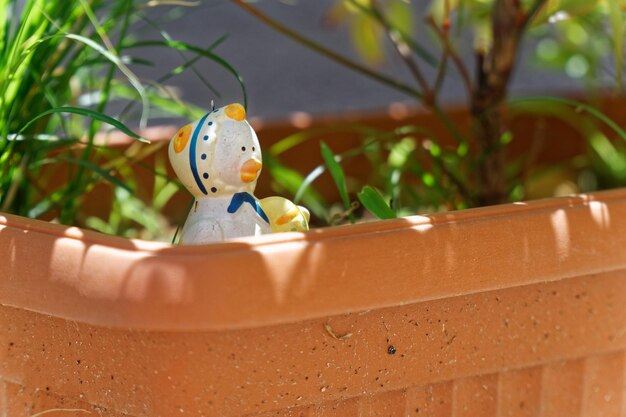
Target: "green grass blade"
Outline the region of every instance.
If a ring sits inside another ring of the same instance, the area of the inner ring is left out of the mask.
[[[570,105],[577,110],[584,110],[596,118],[604,123],[616,133],[617,133],[620,138],[626,141],[626,133],[620,126],[599,110],[592,106],[573,100],[558,97],[544,96],[533,96],[531,97],[523,97],[509,100],[510,105],[520,104],[526,102],[550,102]]]
[[[354,218],[351,212],[352,210],[349,195],[348,195],[344,172],[331,149],[323,142],[320,143],[322,156],[337,187],[345,208],[348,211],[351,222],[354,222]]]
[[[294,202],[297,204],[301,199],[303,200],[304,196],[308,191],[313,182],[321,175],[325,172],[325,165],[319,165],[311,171],[299,182],[294,198]]]
[[[183,102],[171,96],[167,89],[155,89],[152,85],[148,85],[146,91],[147,96],[150,100],[152,108],[163,111],[170,116],[180,117],[193,120],[201,118],[206,112],[206,108],[202,108],[189,103]],[[114,82],[111,87],[111,91],[115,97],[129,100],[133,100],[136,94],[135,90],[127,85]],[[130,109],[129,105],[121,113],[128,113]]]
[[[178,66],[156,80],[156,82],[147,86],[148,94],[151,94],[151,90],[158,88],[164,83],[173,77],[184,72],[188,68],[193,66],[202,57],[204,56],[196,54],[192,59],[186,60],[183,64]],[[188,119],[197,119],[207,112],[205,107],[201,109],[188,103],[181,104],[179,103],[173,103],[178,105],[178,110],[183,110],[183,113],[177,114]],[[209,45],[206,50],[210,52],[216,48],[227,39],[229,35],[225,34],[220,37]],[[135,106],[134,95],[125,97],[131,100],[120,113],[122,117],[130,112],[130,110]],[[156,105],[159,109],[163,110],[165,108],[160,105],[158,99],[156,102],[154,96],[150,96],[152,104]],[[166,99],[164,103],[172,103],[172,99]],[[177,51],[182,56],[183,56],[181,51]],[[171,107],[171,104],[167,104],[167,107]],[[221,96],[216,93],[217,98]]]
[[[192,60],[187,61],[182,51],[178,51],[178,55],[185,61],[183,65],[172,70],[172,73],[176,74],[181,73],[185,68],[190,68],[199,80],[217,97],[221,97],[219,91],[204,77],[200,71],[196,69],[194,65],[201,57],[200,55],[196,55]],[[172,41],[174,40],[167,31],[163,30],[156,22],[144,15],[140,16],[148,25],[152,27],[160,33],[164,40],[168,41]],[[217,42],[207,48],[209,51],[215,48],[220,43],[227,38],[228,35],[223,35]]]
[[[54,158],[49,158],[43,159],[32,165],[33,166],[38,166],[62,162],[65,162],[83,167],[93,172],[117,187],[121,188],[131,193],[133,193],[132,189],[120,179],[112,175],[106,170],[86,160],[82,159],[67,157],[56,157]]]
[[[157,40],[149,40],[147,41],[140,41],[124,45],[122,49],[127,49],[141,47],[166,47],[183,51],[193,52],[217,63],[233,75],[239,84],[243,97],[243,104],[246,109],[248,101],[247,96],[247,91],[243,82],[243,78],[239,74],[229,63],[219,56],[207,50],[183,42],[171,40],[165,40],[161,41]]]
[[[132,86],[137,90],[142,102],[142,115],[140,121],[140,126],[144,126],[147,118],[147,113],[149,110],[149,102],[145,94],[145,88],[137,76],[123,63],[121,58],[89,38],[74,34],[67,34],[62,36],[64,36],[70,39],[78,41],[83,43],[96,51],[113,63],[126,77]]]
[[[87,38],[87,37],[75,34],[60,34],[51,36],[42,40],[42,42],[57,37],[64,37],[76,41],[80,42],[84,44],[97,52],[103,56],[111,62],[117,65],[122,65],[122,60],[117,56],[109,51],[104,47],[91,39]]]
[[[363,132],[369,134],[374,137],[367,141],[360,147],[351,149],[337,156],[344,161],[363,154],[367,154],[368,150],[377,143],[394,140],[401,136],[413,133],[424,132],[423,128],[412,126],[404,126],[387,133],[378,131],[367,127],[363,127]],[[294,198],[296,203],[300,200],[311,184],[327,170],[325,164],[320,164],[310,171],[308,175],[301,181]],[[294,143],[297,144],[304,140],[311,139],[309,137],[296,134],[286,138],[285,150],[291,148]],[[330,131],[335,132],[342,131],[333,127]],[[360,125],[356,125],[355,131],[359,131]],[[283,145],[278,150],[283,151]],[[272,147],[269,151],[271,152],[275,149]],[[352,131],[347,129],[346,131]]]
[[[316,191],[313,187],[301,187],[305,180],[302,175],[298,172],[281,164],[279,160],[269,153],[263,157],[264,169],[267,169],[271,174],[273,181],[273,186],[279,192],[287,192],[295,196],[293,202],[297,204],[301,201],[318,219],[325,219],[328,205],[323,196]]]
[[[607,137],[597,130],[591,136],[588,140],[592,149],[609,172],[610,176],[623,181],[626,176],[626,158],[611,142]]]
[[[18,133],[18,135],[22,133],[38,120],[51,114],[64,113],[72,113],[88,117],[108,124],[118,129],[125,134],[144,143],[150,143],[150,141],[135,133],[124,124],[109,116],[87,109],[72,107],[58,107],[42,112],[23,126]]]
[[[93,40],[84,36],[71,33],[68,34],[62,33],[45,37],[39,40],[35,43],[34,48],[40,48],[42,45],[60,38],[66,38],[83,44],[101,55],[117,67],[125,76],[138,93],[141,99],[143,107],[141,120],[142,120],[141,124],[144,124],[143,120],[147,117],[143,114],[148,112],[149,106],[148,100],[144,92],[145,88],[137,76],[125,65],[120,57],[115,54]]]
[[[294,133],[282,139],[271,146],[269,152],[276,156],[285,152],[310,140],[314,139],[323,135],[345,133],[352,133],[364,136],[385,136],[384,132],[375,129],[368,126],[356,123],[344,123],[335,125],[310,128],[306,130]]]
[[[114,63],[118,70],[122,72],[137,91],[142,101],[142,113],[139,122],[140,127],[145,128],[147,124],[149,109],[149,101],[144,93],[145,89],[138,77],[122,62],[118,55],[119,46],[124,38],[128,27],[130,15],[128,7],[132,5],[132,0],[121,3],[129,12],[123,14],[121,25],[120,39],[116,49],[108,37],[106,29],[101,26],[92,8],[86,0],[79,0],[86,14],[103,43],[107,46],[107,52],[115,58],[110,61]],[[114,72],[114,68],[111,68],[103,89],[103,100],[97,111],[102,111],[107,102],[108,90]],[[87,45],[97,50],[104,55],[102,51],[87,42]],[[92,41],[95,45],[100,46],[96,43]]]
[[[172,245],[176,244],[180,242],[180,237],[178,241],[177,240],[178,236],[181,232],[184,225],[185,220],[183,220],[182,223],[179,223],[176,228],[173,236],[171,242]],[[188,213],[190,213],[195,201],[197,201],[192,197],[191,201],[190,202],[185,216],[184,219],[186,219],[188,215]]]
[[[357,196],[360,201],[367,210],[380,219],[388,219],[397,218],[396,213],[392,210],[379,192],[371,186],[365,186],[361,192],[357,193]]]
[[[85,225],[89,228],[98,232],[111,235],[114,235],[116,232],[115,228],[109,222],[94,216],[90,216],[85,219]]]

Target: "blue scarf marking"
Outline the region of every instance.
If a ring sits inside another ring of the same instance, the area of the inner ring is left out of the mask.
[[[231,202],[227,209],[227,212],[233,214],[245,203],[249,203],[255,210],[258,215],[266,222],[269,224],[269,220],[266,214],[261,207],[260,203],[250,194],[246,192],[240,192],[234,194],[232,198]]]

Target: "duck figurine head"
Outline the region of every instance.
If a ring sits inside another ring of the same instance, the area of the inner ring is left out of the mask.
[[[203,244],[238,237],[263,234],[275,231],[299,231],[308,230],[309,213],[306,209],[279,197],[258,200],[254,195],[257,180],[262,168],[262,155],[257,135],[246,119],[246,112],[242,104],[235,103],[213,110],[200,119],[181,128],[170,141],[168,153],[171,165],[181,182],[193,196],[195,200],[182,231],[181,244]]]
[[[262,167],[262,157],[259,143],[255,132],[246,119],[246,112],[242,104],[235,103],[213,110],[198,120],[181,128],[171,140],[169,148],[169,159],[177,176],[194,197],[199,198],[229,195],[238,192],[253,193]]]

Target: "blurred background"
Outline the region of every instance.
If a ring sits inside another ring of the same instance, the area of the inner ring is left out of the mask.
[[[401,103],[417,108],[415,100],[400,92],[358,74],[284,36],[229,1],[222,0],[214,1],[195,2],[191,7],[171,9],[165,6],[150,8],[149,15],[156,25],[142,24],[136,35],[143,39],[158,39],[164,30],[174,39],[196,45],[208,45],[223,36],[228,36],[214,51],[235,67],[243,79],[249,93],[249,117],[277,120],[286,119],[299,112],[321,115],[358,111],[386,111],[392,103]],[[341,13],[336,10],[343,2],[334,0],[293,0],[287,1],[261,0],[250,2],[268,15],[306,37],[326,46],[341,55],[374,68],[407,83],[412,83],[411,75],[382,32],[373,22],[359,20],[355,13]],[[538,29],[524,42],[518,66],[510,86],[513,94],[532,94],[550,91],[568,94],[581,94],[590,81],[592,60],[584,50],[592,35],[583,25],[572,29],[564,29],[564,36],[572,46],[580,45],[582,53],[569,55],[550,39],[541,43],[547,28]],[[191,70],[168,81],[167,85],[175,88],[182,99],[201,107],[207,107],[213,99],[218,106],[241,100],[241,91],[232,76],[214,63],[201,60],[193,66],[215,87],[219,95],[209,89]],[[433,1],[399,1],[405,5],[393,10],[402,15],[410,36],[417,38],[435,57],[439,50],[438,42],[423,20],[433,10]],[[141,69],[141,75],[155,80],[184,60],[176,52],[150,49],[137,53],[155,63],[153,67]],[[451,70],[439,94],[442,104],[465,104],[466,98],[461,79]],[[469,68],[473,68],[472,28],[465,28],[456,46]],[[609,47],[604,40],[596,39],[598,56]],[[435,66],[423,66],[426,77],[435,77]],[[595,82],[610,79],[606,74],[596,74]],[[176,124],[177,119],[165,119]]]

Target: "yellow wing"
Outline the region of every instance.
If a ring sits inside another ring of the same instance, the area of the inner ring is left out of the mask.
[[[306,208],[296,205],[287,199],[280,197],[274,196],[258,200],[260,204],[270,221],[270,225],[272,232],[305,231],[309,229],[308,225],[310,217],[310,213]]]

